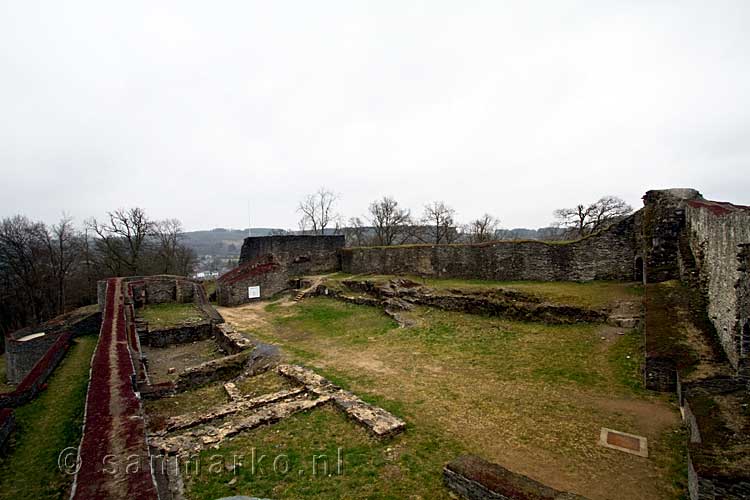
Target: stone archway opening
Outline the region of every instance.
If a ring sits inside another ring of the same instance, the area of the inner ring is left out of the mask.
[[[634,280],[643,283],[644,281],[644,263],[642,257],[638,256],[634,262]]]

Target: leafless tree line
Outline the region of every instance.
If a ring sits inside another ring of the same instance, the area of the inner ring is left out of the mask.
[[[152,221],[141,208],[115,210],[107,214],[106,221],[88,220],[79,229],[70,217],[64,215],[58,223],[49,226],[21,215],[5,218],[0,221],[0,331],[4,334],[24,326],[38,324],[71,308],[92,303],[96,301],[96,280],[112,276],[160,274],[158,273],[186,275],[191,273],[195,258],[194,252],[182,244],[183,230],[179,220]]]
[[[421,214],[415,216],[411,210],[402,206],[391,196],[385,196],[370,203],[365,215],[349,218],[346,225],[342,224],[343,218],[335,209],[339,196],[329,189],[322,187],[297,205],[301,216],[299,227],[303,233],[320,234],[345,234],[349,246],[384,246],[414,243],[447,244],[459,242],[466,243],[479,243],[501,239],[506,232],[500,230],[500,219],[487,213],[464,224],[456,222],[456,210],[443,201],[434,201],[424,206]],[[633,208],[618,197],[606,196],[588,205],[580,204],[573,208],[554,210],[553,230],[544,232],[547,239],[577,239],[601,230],[631,213]]]

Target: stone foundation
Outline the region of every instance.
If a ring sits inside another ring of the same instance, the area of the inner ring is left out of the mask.
[[[161,348],[173,345],[190,343],[211,338],[214,336],[214,328],[212,322],[205,321],[197,324],[188,325],[156,330],[151,330],[139,333],[140,343],[147,346]]]
[[[518,499],[531,500],[587,500],[583,497],[572,493],[558,491],[523,475],[515,473],[499,465],[488,462],[478,457],[469,455],[460,457],[447,464],[443,471],[443,480],[446,487],[464,500],[514,500]]]
[[[308,390],[322,398],[330,398],[338,408],[354,421],[368,429],[375,436],[381,438],[388,437],[402,432],[405,428],[404,422],[381,408],[366,403],[351,393],[342,389],[308,369],[295,365],[279,365],[278,373],[292,380],[296,383],[305,386]]]
[[[227,356],[214,360],[208,361],[197,366],[188,368],[179,374],[175,387],[176,391],[180,392],[216,381],[225,381],[233,378],[242,373],[250,357],[250,352],[247,351],[236,354]]]
[[[228,354],[236,354],[247,349],[254,347],[253,342],[240,333],[235,331],[230,325],[225,323],[214,326],[214,336],[217,346],[223,351]]]

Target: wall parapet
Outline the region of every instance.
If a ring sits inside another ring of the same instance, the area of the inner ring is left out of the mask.
[[[379,247],[354,247],[341,250],[342,271],[353,274],[405,274],[467,279],[555,281],[633,280],[635,276],[634,264],[636,256],[635,234],[636,230],[635,216],[631,216],[603,231],[579,240],[570,242],[517,241],[499,241],[480,244],[414,245]]]
[[[24,378],[14,391],[8,393],[0,394],[0,408],[17,407],[22,405],[35,398],[38,393],[45,388],[45,384],[48,378],[58,365],[69,348],[72,335],[69,331],[58,336],[54,342]]]

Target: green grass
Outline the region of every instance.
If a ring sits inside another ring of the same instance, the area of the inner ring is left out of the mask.
[[[203,455],[249,453],[252,448],[271,457],[283,452],[293,458],[292,475],[265,477],[240,472],[235,482],[230,472],[203,473],[188,482],[187,493],[192,498],[214,498],[236,494],[274,498],[449,498],[439,475],[443,465],[461,453],[473,453],[541,480],[561,474],[576,478],[574,491],[594,497],[630,492],[633,498],[676,498],[684,489],[684,442],[672,435],[680,428],[678,414],[659,397],[643,391],[638,370],[643,348],[638,330],[616,336],[610,327],[594,324],[554,325],[443,311],[423,306],[405,314],[416,326],[400,328],[378,308],[350,304],[316,296],[289,307],[267,306],[261,323],[256,315],[232,324],[282,348],[289,361],[303,364],[366,401],[386,409],[408,422],[405,434],[379,443],[333,410],[317,409],[269,427],[246,433]],[[332,454],[338,446],[358,457],[342,477],[314,478],[298,474],[299,464],[313,453]],[[596,445],[600,428],[604,426],[648,436],[652,456],[646,461]],[[627,284],[586,284],[575,284],[564,293],[595,294],[610,287],[612,296],[639,297],[640,289]],[[620,490],[616,485],[634,476],[651,478],[646,486]],[[605,495],[593,485],[604,472],[612,485]],[[663,428],[652,421],[669,422],[670,417],[675,421]]]
[[[251,377],[243,378],[236,382],[236,385],[244,397],[257,397],[266,394],[278,392],[294,386],[285,378],[277,374],[273,369],[264,373]]]
[[[215,291],[217,287],[217,283],[215,279],[209,279],[211,280],[206,280],[202,282],[202,285],[206,294],[206,297],[208,297]]]
[[[625,387],[638,394],[646,394],[647,392],[643,385],[643,376],[642,372],[644,357],[644,341],[642,328],[637,328],[627,331],[610,350],[608,355],[609,361],[620,384]]]
[[[548,382],[561,383],[569,382],[586,386],[601,386],[605,381],[605,369],[596,362],[593,352],[598,346],[599,338],[596,334],[597,325],[554,325],[505,321],[497,318],[443,311],[424,307],[419,308],[411,315],[418,320],[417,326],[408,329],[408,338],[404,338],[394,322],[377,309],[320,298],[304,301],[288,315],[277,318],[276,323],[283,331],[302,332],[306,335],[333,339],[341,346],[365,346],[376,339],[389,345],[395,349],[408,347],[436,357],[451,356],[470,366],[477,366],[487,369],[498,379],[508,380],[527,378]],[[304,347],[297,342],[290,342],[289,349],[303,361],[315,358],[315,352],[305,352]]]
[[[446,459],[462,453],[463,449],[458,442],[424,427],[408,429],[405,433],[391,440],[379,441],[370,437],[365,430],[355,425],[335,409],[326,407],[293,416],[275,425],[244,434],[224,444],[217,450],[206,450],[200,454],[200,474],[185,477],[190,498],[210,499],[240,494],[271,498],[301,498],[310,499],[361,498],[380,499],[411,498],[448,499],[447,491],[442,485],[440,475]],[[234,457],[241,457],[236,460],[243,465],[232,472],[221,466],[211,470],[205,464],[218,463],[234,463]]]
[[[678,281],[674,280],[659,283],[649,284],[647,289],[645,322],[648,333],[646,340],[646,349],[650,356],[657,358],[668,358],[673,360],[678,371],[683,378],[695,370],[700,361],[700,357],[698,353],[688,340],[685,326],[682,321],[677,320],[680,311],[690,311],[690,297],[691,291]]]
[[[200,310],[191,303],[166,303],[162,304],[151,304],[137,310],[137,315],[147,321],[151,330],[165,329],[179,326],[185,324],[190,324],[199,322],[205,319]]]
[[[161,423],[170,417],[193,412],[207,411],[212,408],[228,401],[228,397],[225,390],[221,384],[215,384],[189,390],[170,397],[144,401],[144,406],[149,416],[149,420],[157,424]]]
[[[33,401],[17,409],[15,413],[17,428],[13,435],[9,454],[0,460],[0,499],[43,499],[66,498],[73,478],[60,472],[57,463],[59,453],[67,447],[77,447],[80,439],[84,406],[91,356],[97,341],[96,336],[85,336],[77,339],[48,382],[48,388]]]
[[[377,308],[365,308],[361,306],[319,298],[302,302],[299,307],[292,310],[290,315],[278,316],[275,320],[276,325],[288,331],[297,331],[302,332],[306,335],[318,335],[337,339],[342,342],[352,344],[366,343],[370,337],[383,335],[398,325],[393,320],[385,316]]]

